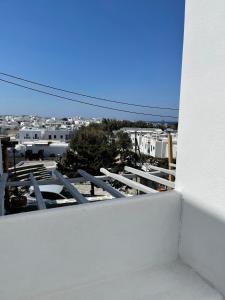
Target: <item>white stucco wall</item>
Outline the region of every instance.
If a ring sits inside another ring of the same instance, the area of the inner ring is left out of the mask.
[[[52,129],[47,129],[44,131],[43,138],[44,140],[48,140],[49,138],[49,136],[51,136],[50,140],[58,140],[65,141],[69,139],[71,132],[70,130],[66,129],[56,129],[58,130]]]
[[[190,265],[220,291],[225,297],[225,173],[224,169],[225,165],[225,0],[186,0],[186,9],[184,43],[179,124],[179,131],[177,161],[176,189],[182,192],[184,198],[180,250],[180,255],[184,262]]]
[[[225,0],[188,0],[186,3],[186,13],[184,43],[180,107],[177,167],[177,174],[176,187],[185,195],[189,195],[200,201],[206,201],[210,203],[217,204],[225,209],[225,173],[224,169],[225,165]]]
[[[204,203],[198,203],[187,198],[185,198],[182,206],[183,208],[182,221],[181,240],[179,250],[179,255],[184,262],[189,265],[216,288],[225,296],[225,214],[223,211],[219,212],[218,210],[203,204]]]
[[[32,212],[2,217],[0,223],[1,246],[0,251],[1,268],[0,277],[0,298],[5,300],[40,299],[49,299],[40,295],[69,290],[74,287],[84,286],[88,283],[112,278],[124,272],[129,272],[151,267],[170,262],[176,259],[178,254],[178,242],[180,218],[180,194],[174,192],[158,193],[151,196],[145,195],[132,198],[125,198],[64,208]],[[76,297],[70,297],[65,299],[76,299]],[[78,299],[88,299],[84,296]],[[101,297],[102,300],[109,297]]]
[[[26,144],[25,146],[25,150],[32,150],[33,153],[36,154],[40,151],[43,151],[44,153],[44,157],[47,157],[53,154],[57,156],[58,155],[63,155],[67,150],[69,146],[69,144],[67,143],[61,142],[63,143],[58,142],[60,143],[42,144]],[[24,151],[22,148],[22,152]]]
[[[41,129],[36,128],[38,129],[32,128],[33,129],[26,128],[24,128],[20,130],[18,136],[19,134],[19,141],[22,142],[25,140],[41,139],[44,133],[44,131],[45,130]]]
[[[54,140],[65,141],[69,139],[71,135],[71,130],[67,129],[50,129],[28,128],[22,128],[19,132],[19,138],[20,142],[23,142],[27,140],[32,140],[37,139],[42,140],[40,139],[47,140]],[[51,138],[48,137],[51,136]]]

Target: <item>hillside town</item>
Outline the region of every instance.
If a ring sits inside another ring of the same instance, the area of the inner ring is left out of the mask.
[[[8,181],[12,184],[5,194],[5,213],[9,214],[33,210],[37,209],[34,188],[26,186],[30,181],[32,172],[33,179],[41,183],[40,188],[45,204],[49,208],[77,204],[76,196],[72,192],[76,188],[90,202],[112,199],[113,195],[125,195],[130,196],[145,192],[162,192],[174,187],[175,172],[169,164],[176,161],[177,130],[177,124],[157,123],[141,121],[74,117],[52,118],[25,115],[27,116],[0,116],[0,174],[8,172]],[[101,176],[103,172],[105,178],[116,176],[114,179],[119,181],[119,185],[115,184],[116,190],[111,194],[107,186],[89,180],[79,180],[80,176]],[[139,174],[132,174],[136,169],[126,170],[126,167],[138,167],[142,172],[150,169],[154,180],[146,182],[140,179],[140,183],[135,183],[135,178],[138,178]],[[69,191],[71,187],[64,189],[64,178],[70,178],[73,190]],[[45,184],[54,180],[58,183],[53,185]],[[160,167],[169,167],[170,171],[164,170]],[[112,172],[117,172],[124,175],[118,175]],[[172,140],[169,146],[169,136]],[[167,176],[172,176],[169,182]]]
[[[69,148],[69,145],[71,138],[75,131],[82,127],[86,127],[93,123],[100,124],[102,120],[97,118],[91,118],[87,119],[80,117],[58,118],[54,117],[48,118],[36,116],[0,116],[0,134],[3,136],[8,136],[15,144],[14,148],[8,148],[8,153],[9,157],[16,157],[17,163],[23,160],[56,159],[60,159],[66,152]],[[120,130],[128,134],[132,142],[133,147],[133,151],[137,152],[157,158],[168,158],[168,143],[167,138],[169,132],[172,136],[173,144],[173,158],[176,158],[177,131],[173,129],[167,128],[164,130],[160,128],[156,122],[153,128],[121,128]]]
[[[8,180],[16,181],[23,185],[29,181],[31,171],[36,181],[44,182],[56,177],[55,172],[59,171],[67,178],[75,178],[80,175],[78,170],[83,169],[93,175],[99,175],[103,173],[108,177],[106,168],[122,174],[125,166],[136,167],[144,171],[150,170],[157,173],[159,177],[167,179],[169,174],[174,177],[174,171],[160,173],[160,167],[167,167],[171,169],[170,164],[176,161],[176,155],[177,135],[176,124],[156,123],[141,121],[132,121],[111,119],[87,118],[78,117],[48,118],[37,116],[1,116],[0,130],[1,128],[0,143],[2,150],[0,154],[0,173],[8,172]],[[35,200],[33,191],[22,188],[11,189],[8,196],[8,208],[7,213],[17,212],[25,209],[32,210]],[[54,198],[54,205],[75,204],[72,194],[61,195],[61,185],[52,187],[44,184],[41,188],[41,192],[48,200]],[[88,195],[90,201],[97,201],[111,198],[110,194],[103,190],[95,188],[89,183],[77,182],[76,186],[82,194]],[[133,180],[127,185],[127,177],[124,183],[122,179],[119,190],[128,195],[136,194],[137,190]],[[156,183],[148,183],[149,187],[137,187],[142,192],[153,188],[159,191],[164,191],[168,188],[163,185],[164,181],[156,179]],[[19,205],[23,197],[26,201]],[[66,197],[63,201],[60,197]]]
[[[60,157],[65,153],[69,146],[69,142],[72,134],[74,132],[83,126],[87,126],[92,123],[98,123],[102,120],[94,118],[86,119],[81,117],[63,118],[50,117],[50,118],[45,117],[24,115],[25,116],[9,116],[0,116],[0,135],[10,137],[10,140],[15,142],[15,149],[8,148],[9,156],[15,155],[19,159],[36,159],[40,158],[45,159],[50,158]]]

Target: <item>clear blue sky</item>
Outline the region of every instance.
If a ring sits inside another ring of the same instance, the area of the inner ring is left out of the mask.
[[[184,0],[143,0],[139,1],[127,0],[60,0],[0,0],[0,71],[21,76],[33,80],[67,89],[102,97],[150,105],[179,107],[179,97],[183,34]],[[0,101],[1,107],[0,114],[32,114],[64,116],[78,115],[96,117],[115,117],[121,119],[134,119],[157,120],[149,117],[142,117],[116,112],[112,112],[68,102],[63,102],[49,96],[45,96],[0,83]],[[143,109],[136,110],[158,114],[158,110]],[[133,109],[132,107],[120,106],[125,109]],[[163,114],[172,114],[166,110]],[[98,104],[109,105],[98,101]]]

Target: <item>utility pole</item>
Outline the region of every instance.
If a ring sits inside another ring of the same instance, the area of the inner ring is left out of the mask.
[[[1,147],[2,163],[3,171],[4,173],[8,173],[8,143],[10,142],[10,138],[6,137],[2,137],[4,138],[1,138]],[[5,189],[5,195],[4,204],[6,209],[8,209],[10,205],[9,200],[9,189],[7,186]]]
[[[168,137],[168,162],[169,170],[172,170],[172,168],[170,164],[173,162],[173,145],[172,140],[172,136],[169,132]],[[169,175],[169,181],[172,181],[172,175]]]
[[[137,133],[135,130],[135,150],[136,156],[138,152],[141,166],[143,165],[141,154],[140,148],[139,145],[137,138]],[[135,161],[135,167],[137,165],[137,161]]]
[[[138,146],[137,137],[137,132],[135,129],[135,168],[137,165],[137,144]],[[140,180],[140,178],[136,177],[136,182],[139,182]],[[136,194],[139,195],[139,190],[138,191],[137,189]]]
[[[91,181],[91,187],[90,192],[91,196],[95,196],[95,187],[93,183]]]
[[[16,143],[18,142],[10,141],[10,137],[6,136],[1,136],[0,139],[0,148],[1,152],[0,157],[0,165],[1,163],[0,170],[0,174],[1,172],[6,173],[8,173],[9,162],[8,155],[8,148],[12,147],[14,148]],[[5,207],[7,210],[10,206],[9,197],[9,189],[10,188],[6,187],[5,192]]]
[[[2,149],[1,138],[0,140],[0,176],[4,175],[3,174],[3,166],[2,153]]]
[[[137,154],[137,133],[135,130],[135,154]],[[137,160],[135,155],[135,167],[137,164]]]

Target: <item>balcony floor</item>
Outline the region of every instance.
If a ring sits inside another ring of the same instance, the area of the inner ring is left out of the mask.
[[[169,264],[148,269],[143,269],[136,272],[124,274],[111,279],[107,279],[80,286],[69,288],[63,291],[62,290],[32,298],[30,299],[49,300],[69,299],[84,300],[102,300],[116,300],[114,299],[123,300],[148,300],[152,299],[169,300],[191,300],[195,299],[214,300],[223,300],[222,296],[199,277],[199,275],[190,268],[178,261]]]

